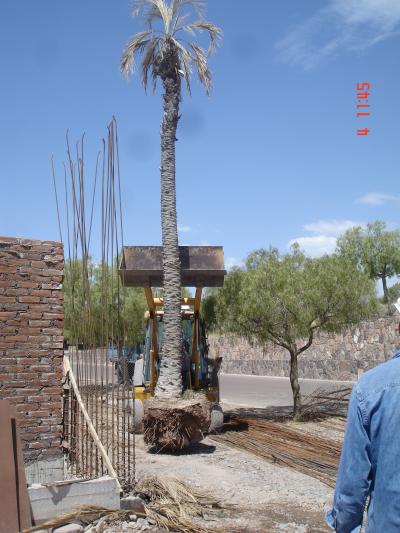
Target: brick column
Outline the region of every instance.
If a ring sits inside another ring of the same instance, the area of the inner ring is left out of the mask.
[[[63,245],[58,242],[29,240],[16,238],[0,237],[0,399],[7,399],[16,404],[25,462],[62,458],[61,443],[62,413],[61,397],[62,393],[63,323],[64,318],[62,285],[64,264]]]

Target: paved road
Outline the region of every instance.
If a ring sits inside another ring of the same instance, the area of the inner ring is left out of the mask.
[[[72,369],[77,377],[80,369],[82,382],[89,383],[99,383],[102,377],[104,381],[108,380],[108,383],[112,383],[114,373],[114,383],[117,379],[115,369],[113,362],[108,360],[107,356],[107,352],[103,347],[98,349],[89,351],[85,353],[85,351],[81,350],[72,353],[68,350],[64,351],[64,354],[69,356],[70,358]]]
[[[289,379],[278,377],[226,374],[220,374],[220,401],[230,404],[241,406],[260,408],[272,406],[287,406],[292,405],[293,399]],[[98,349],[86,355],[83,351],[78,351],[78,357],[84,365],[80,366],[84,383],[96,383],[95,375],[99,381],[102,375],[105,381],[108,376],[108,383],[112,383],[114,373],[114,380],[116,384],[117,380],[114,364],[108,360],[104,349]],[[336,388],[340,386],[350,386],[352,382],[300,379],[301,391],[303,395],[309,394],[317,388],[322,387],[326,389]],[[76,354],[72,359],[72,368],[77,376]],[[68,350],[64,353],[68,356]]]
[[[231,404],[260,408],[272,406],[285,406],[292,405],[293,401],[289,378],[261,376],[254,376],[230,374],[220,374],[220,395],[221,401]],[[301,390],[302,394],[309,394],[317,388],[322,387],[326,389],[334,389],[340,386],[351,386],[352,382],[300,379]]]

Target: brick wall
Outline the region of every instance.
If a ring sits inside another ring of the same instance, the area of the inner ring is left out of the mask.
[[[63,336],[63,296],[62,285],[64,262],[62,244],[57,242],[28,240],[24,239],[0,237],[0,399],[8,399],[15,404],[18,412],[20,432],[26,462],[42,459],[52,459],[61,455],[61,435],[62,413],[61,404],[62,384]]]

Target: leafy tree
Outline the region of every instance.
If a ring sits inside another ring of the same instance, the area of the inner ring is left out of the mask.
[[[396,275],[400,274],[400,231],[387,231],[385,222],[379,221],[367,224],[366,228],[358,227],[352,228],[347,231],[338,239],[337,250],[340,255],[347,258],[362,269],[373,279],[381,281],[384,296],[382,300],[386,303],[390,302],[389,290],[387,284],[387,280]]]
[[[213,331],[217,326],[216,306],[218,299],[218,293],[219,289],[215,288],[207,288],[202,299],[201,306],[201,315],[204,321],[207,331]]]
[[[145,327],[144,314],[147,309],[147,304],[143,289],[123,287],[123,301],[121,313],[122,324],[126,343],[130,346],[143,342],[145,331]]]
[[[290,355],[290,379],[293,395],[295,417],[301,411],[301,396],[298,378],[298,356],[307,350],[312,344],[316,330],[339,332],[349,324],[354,324],[370,314],[375,305],[375,294],[374,283],[351,262],[335,255],[312,259],[306,256],[295,246],[289,254],[280,255],[276,249],[266,250],[256,254],[260,260],[254,265],[254,254],[249,255],[246,269],[236,269],[227,276],[224,287],[220,290],[216,308],[218,321],[229,331],[265,344],[270,341],[286,349]]]
[[[272,247],[268,250],[264,249],[258,249],[250,253],[247,258],[245,263],[247,270],[253,270],[257,268],[271,257],[278,257],[279,253],[277,249]]]
[[[147,88],[150,73],[154,90],[158,77],[162,82],[164,91],[163,100],[164,113],[161,128],[161,205],[164,291],[164,333],[163,354],[156,392],[157,397],[180,397],[182,390],[181,367],[181,276],[178,245],[175,172],[175,153],[176,135],[179,118],[179,106],[181,99],[181,80],[184,79],[189,95],[192,67],[196,67],[200,81],[209,94],[212,82],[211,73],[207,65],[207,56],[214,51],[222,35],[221,30],[203,18],[203,2],[199,0],[173,0],[169,3],[165,0],[134,0],[133,5],[133,15],[143,14],[147,29],[137,34],[128,42],[121,59],[121,70],[127,76],[134,72],[136,67],[135,58],[142,55],[141,71],[144,88]],[[192,35],[203,31],[208,34],[210,45],[207,51],[195,42],[180,38],[182,32]],[[198,20],[187,22],[190,12],[184,13],[189,7],[198,15]]]
[[[142,289],[122,287],[118,277],[117,269],[111,269],[108,265],[96,264],[89,259],[87,270],[89,275],[85,277],[83,260],[75,260],[67,261],[65,266],[64,285],[65,298],[64,302],[65,322],[64,335],[66,340],[71,343],[82,343],[103,346],[107,344],[110,335],[126,346],[131,346],[142,341],[144,336],[144,313],[147,307],[146,300]],[[85,292],[83,281],[86,277],[88,280],[87,284],[88,288]],[[118,258],[114,261],[118,262]]]
[[[397,301],[400,297],[400,283],[394,283],[390,288],[389,286],[387,290],[388,294],[388,301],[389,303],[393,303]]]

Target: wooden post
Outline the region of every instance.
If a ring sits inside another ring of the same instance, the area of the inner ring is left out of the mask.
[[[0,434],[0,470],[1,474],[0,479],[0,488],[1,492],[0,505],[0,532],[9,533],[18,533],[32,526],[29,497],[27,489],[23,456],[18,432],[16,414],[15,408],[5,399],[0,402],[0,425],[1,429]]]

